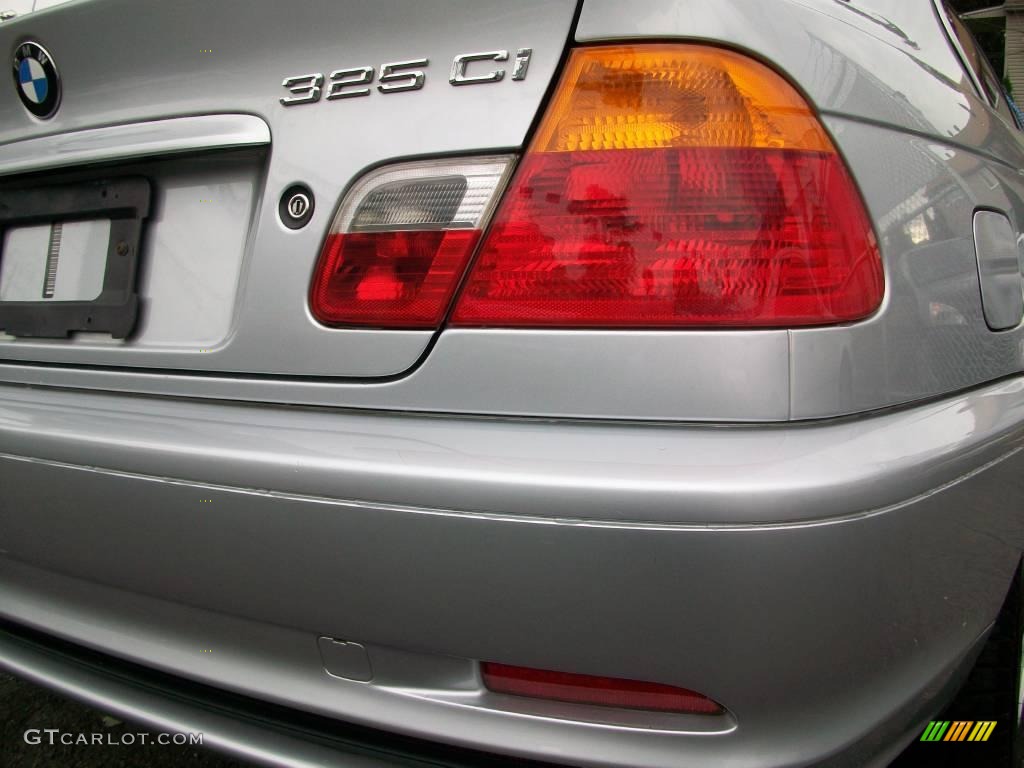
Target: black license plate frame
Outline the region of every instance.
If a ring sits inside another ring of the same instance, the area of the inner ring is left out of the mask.
[[[32,338],[66,338],[74,331],[109,333],[115,339],[126,339],[135,328],[139,307],[136,281],[145,219],[149,216],[152,192],[149,180],[143,177],[123,177],[61,185],[9,187],[0,186],[0,261],[7,230],[15,227],[96,219],[110,219],[110,229],[102,291],[93,301],[0,301],[0,330],[12,336]]]

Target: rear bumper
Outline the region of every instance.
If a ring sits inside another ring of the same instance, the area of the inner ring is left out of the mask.
[[[941,704],[996,615],[1024,543],[1021,498],[1024,380],[1011,380],[940,402],[866,418],[799,426],[729,427],[483,420],[308,410],[0,386],[0,617],[138,663],[218,688],[364,725],[483,750],[571,764],[618,766],[788,766],[877,761]],[[535,705],[481,691],[474,659],[672,683],[699,691],[725,704],[730,714],[715,719],[605,711],[597,725],[569,705]],[[375,677],[368,684],[325,674],[316,647],[322,634],[366,645]],[[53,684],[35,665],[0,642],[0,664]],[[256,758],[312,765],[284,746]]]
[[[485,765],[491,768],[521,768],[526,764],[514,758],[497,758],[492,755],[360,727],[247,698],[124,661],[16,625],[0,622],[0,650],[5,666],[28,679],[93,704],[133,722],[145,724],[161,731],[202,737],[202,743],[257,762],[270,762],[276,766],[316,766],[343,765],[347,768],[465,768]],[[537,768],[555,768],[552,764],[528,763]]]

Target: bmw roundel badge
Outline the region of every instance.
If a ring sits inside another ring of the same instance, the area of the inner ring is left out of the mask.
[[[37,43],[29,41],[19,45],[15,53],[13,64],[13,73],[16,89],[23,104],[29,112],[41,119],[47,119],[54,115],[59,105],[61,96],[61,85],[55,62],[46,49]]]

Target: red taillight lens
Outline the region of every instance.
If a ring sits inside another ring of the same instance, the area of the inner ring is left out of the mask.
[[[309,305],[315,318],[326,325],[416,329],[438,328],[506,179],[512,163],[511,157],[485,157],[451,161],[435,161],[401,164],[369,173],[349,192],[335,217],[314,275]]]
[[[694,45],[579,48],[501,206],[456,306],[452,323],[463,326],[574,327],[676,327],[699,326],[782,327],[834,323],[864,318],[880,306],[884,286],[879,254],[865,207],[840,157],[804,99],[782,78],[758,62],[729,51]]]
[[[487,688],[493,692],[575,703],[692,714],[721,714],[725,711],[719,704],[700,694],[686,689],[656,683],[543,670],[486,662],[481,665],[483,679]]]
[[[327,324],[375,325],[410,328],[434,328],[439,324],[480,235],[479,230],[364,232],[329,235],[313,290],[312,307],[316,318]]]

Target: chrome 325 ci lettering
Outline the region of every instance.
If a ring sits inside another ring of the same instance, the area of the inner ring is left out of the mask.
[[[355,67],[333,71],[326,78],[323,72],[287,77],[282,84],[292,95],[280,98],[281,105],[290,106],[319,102],[322,97],[329,101],[370,95],[376,79],[376,89],[382,93],[394,93],[422,89],[425,83],[429,59],[423,58],[382,64],[378,73],[373,66]],[[458,55],[453,59],[450,71],[449,84],[459,86],[499,82],[505,78],[506,70],[501,63],[510,61],[510,53],[507,49]],[[521,81],[526,78],[532,53],[531,48],[519,48],[511,64],[511,81]]]

